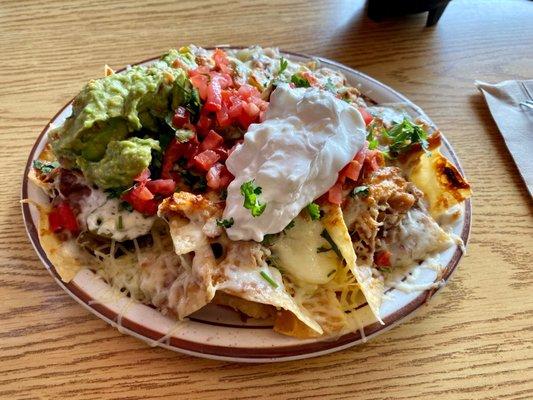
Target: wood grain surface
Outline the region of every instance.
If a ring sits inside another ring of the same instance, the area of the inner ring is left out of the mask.
[[[206,1],[14,1],[0,1],[0,155],[2,162],[0,177],[0,399],[94,399],[121,398],[248,399],[268,397],[278,399],[529,399],[533,398],[533,230],[532,203],[483,100],[472,82],[477,78],[491,82],[533,77],[533,1],[453,0],[436,27],[424,28],[424,14],[376,23],[366,19],[363,1]],[[284,49],[328,57],[365,72],[405,94],[428,113],[452,142],[475,189],[473,227],[467,254],[446,288],[411,320],[364,345],[327,356],[309,360],[267,365],[245,365],[198,359],[151,347],[115,330],[85,310],[60,289],[38,260],[24,232],[19,202],[23,167],[34,140],[51,116],[73,96],[89,78],[102,76],[104,63],[117,68],[189,43],[207,46],[221,44],[278,46]]]

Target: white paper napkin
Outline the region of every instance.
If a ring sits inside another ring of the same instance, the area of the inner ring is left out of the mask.
[[[533,101],[533,80],[511,80],[493,84],[477,81],[475,83],[485,97],[491,113],[519,170],[531,196],[533,196],[533,109],[524,106],[519,104],[528,100]]]

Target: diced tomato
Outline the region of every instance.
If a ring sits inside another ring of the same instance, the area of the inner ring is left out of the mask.
[[[49,228],[52,232],[56,233],[62,230],[63,228],[62,219],[57,209],[53,208],[48,215]]]
[[[207,99],[205,105],[204,103],[204,108],[208,111],[216,112],[222,109],[222,96],[221,77],[217,75],[211,77],[211,81],[207,88]]]
[[[193,157],[197,154],[199,144],[196,136],[194,136],[187,141],[189,142],[181,143],[174,139],[172,140],[168,146],[165,152],[163,159],[161,177],[164,179],[173,179],[172,172],[171,174],[174,165],[180,158],[184,157],[191,161]]]
[[[144,185],[145,184],[140,184],[129,191],[122,195],[122,199],[130,204],[137,211],[146,215],[154,215],[157,211],[158,204],[153,195]]]
[[[221,189],[227,187],[234,178],[232,174],[227,170],[226,166],[222,165],[223,164],[217,162],[210,168],[206,176],[207,186],[215,190]]]
[[[365,108],[361,107],[357,109],[360,113],[365,123],[365,125],[369,125],[372,122],[373,118],[373,117]]]
[[[362,164],[355,160],[352,160],[351,162],[346,165],[343,169],[340,174],[356,182],[359,177],[360,172],[362,168]]]
[[[363,164],[368,149],[368,145],[370,144],[366,140],[361,149],[356,155],[354,158],[354,160],[360,162],[358,163]]]
[[[243,109],[248,115],[249,116],[253,118],[257,117],[259,114],[260,110],[256,104],[252,103],[246,103],[244,102],[242,106],[243,106]]]
[[[155,180],[146,182],[146,187],[153,195],[170,196],[175,191],[176,187],[176,182],[172,179],[159,179]]]
[[[137,186],[132,189],[133,195],[137,198],[142,201],[153,200],[154,196],[150,190],[146,188],[145,184],[140,184],[142,185]]]
[[[198,75],[209,75],[210,71],[210,70],[209,66],[205,65],[201,65],[196,68],[197,69],[189,70],[189,76],[192,77]]]
[[[64,229],[65,229],[74,234],[78,233],[79,229],[77,219],[73,211],[68,202],[62,201],[56,206],[52,209],[48,216],[50,230],[56,233]]]
[[[218,123],[221,127],[226,127],[231,125],[231,120],[228,114],[228,110],[227,109],[223,104],[221,110],[217,111],[216,115]]]
[[[213,149],[220,157],[219,161],[220,160],[224,161],[228,158],[229,154],[229,150],[226,150],[228,149],[222,147],[218,147],[218,148]]]
[[[313,86],[318,86],[319,84],[319,82],[315,76],[309,71],[305,71],[300,73],[302,77],[306,79],[312,87]]]
[[[365,171],[373,172],[377,171],[380,167],[381,161],[381,154],[379,151],[375,150],[370,150],[372,151],[367,151],[365,158],[364,164],[365,166]]]
[[[223,137],[213,130],[210,130],[207,136],[205,137],[200,146],[200,150],[206,150],[210,149],[212,150],[220,146],[224,141]]]
[[[144,182],[148,180],[150,176],[150,170],[147,168],[134,178],[134,181],[139,182]]]
[[[390,256],[391,258],[391,253],[388,251],[377,251],[374,256],[374,260],[375,264],[379,267],[386,267],[391,265]]]
[[[233,72],[230,66],[230,63],[225,52],[221,49],[217,49],[214,51],[213,58],[215,62],[217,68],[218,67],[221,72],[226,73],[231,75]]]
[[[213,120],[209,116],[209,115],[206,111],[202,110],[197,124],[198,133],[203,135],[207,134],[213,124]]]
[[[175,110],[175,113],[172,119],[172,125],[176,128],[183,128],[190,120],[190,114],[184,107],[180,106]]]
[[[234,177],[229,171],[225,165],[221,168],[220,175],[220,186],[221,188],[225,188],[233,181]]]
[[[258,91],[255,87],[248,84],[243,84],[245,85],[240,86],[238,90],[238,93],[242,99],[247,100],[251,97],[254,96],[258,96],[260,95]]]
[[[199,95],[202,100],[206,100],[208,95],[208,89],[209,77],[206,75],[202,74],[198,74],[192,75],[190,72],[190,80],[193,86],[197,88],[199,92]]]
[[[206,150],[196,155],[193,159],[193,165],[198,168],[202,170],[207,171],[212,167],[214,163],[218,161],[220,157],[217,153],[212,150]]]
[[[333,204],[340,205],[342,204],[342,184],[338,182],[328,191],[328,201]]]

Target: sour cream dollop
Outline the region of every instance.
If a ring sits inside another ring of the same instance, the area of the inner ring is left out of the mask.
[[[249,240],[262,241],[265,234],[273,234],[282,231],[307,205],[330,189],[336,181],[340,170],[350,161],[363,146],[366,136],[365,125],[360,113],[352,106],[324,90],[316,88],[290,88],[287,84],[277,87],[271,94],[270,103],[263,122],[251,125],[244,137],[244,142],[236,148],[226,161],[226,166],[235,177],[229,186],[223,218],[228,219],[233,218],[234,224],[226,230],[230,240]],[[259,200],[267,206],[259,217],[253,217],[249,209],[243,207],[244,199],[240,191],[241,184],[255,179],[255,185],[263,188]]]

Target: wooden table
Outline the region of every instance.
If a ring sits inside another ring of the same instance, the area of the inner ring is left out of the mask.
[[[464,399],[533,399],[533,321],[532,270],[533,230],[532,203],[483,100],[473,83],[476,78],[492,82],[533,76],[533,3],[526,1],[453,0],[436,27],[424,28],[424,14],[378,24],[366,19],[363,1],[196,1],[97,1],[62,2],[4,1],[0,3],[0,153],[3,165],[0,180],[0,398],[19,399],[185,398],[190,399],[252,398],[411,399],[445,398]],[[310,360],[269,365],[243,365],[192,358],[161,349],[155,349],[116,331],[81,307],[57,286],[39,261],[27,239],[18,202],[23,167],[32,144],[48,119],[91,78],[102,76],[104,63],[116,68],[191,42],[204,46],[229,43],[275,45],[285,49],[328,57],[356,68],[399,90],[427,111],[455,146],[475,191],[473,227],[467,254],[447,287],[413,319],[366,344],[339,353]]]

